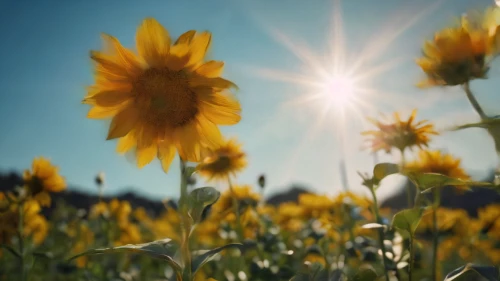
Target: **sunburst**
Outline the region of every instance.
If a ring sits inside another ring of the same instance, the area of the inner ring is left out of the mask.
[[[373,64],[397,38],[425,16],[441,5],[444,0],[438,1],[413,15],[403,14],[399,19],[406,24],[397,24],[391,21],[388,29],[379,31],[375,40],[367,41],[364,50],[358,53],[350,53],[346,42],[340,4],[340,0],[333,0],[333,13],[331,17],[333,21],[328,42],[329,49],[327,54],[317,54],[313,49],[290,38],[281,31],[264,24],[267,32],[300,60],[302,64],[300,71],[294,72],[265,68],[258,68],[255,73],[262,78],[292,83],[298,86],[303,91],[283,104],[283,108],[288,108],[294,111],[306,107],[311,108],[315,115],[315,119],[309,127],[309,131],[303,133],[304,137],[288,162],[292,166],[296,158],[317,134],[333,129],[338,142],[341,158],[345,158],[343,145],[346,141],[347,125],[350,129],[355,121],[362,121],[369,112],[376,110],[375,105],[379,106],[384,102],[390,106],[394,105],[394,101],[400,101],[399,93],[382,92],[375,89],[374,82],[385,73],[397,66],[402,62],[413,58],[396,58],[377,64]]]

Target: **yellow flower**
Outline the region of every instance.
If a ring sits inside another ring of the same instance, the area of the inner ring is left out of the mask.
[[[66,188],[65,178],[58,174],[58,167],[51,164],[49,160],[42,157],[38,158],[35,158],[32,163],[32,170],[25,170],[23,176],[24,181],[29,194],[33,196],[42,206],[49,206],[51,203],[50,192],[60,192]]]
[[[306,255],[304,259],[304,262],[308,262],[312,264],[314,263],[318,263],[322,265],[323,266],[327,265],[326,264],[325,258],[319,254],[315,253],[310,253]]]
[[[417,59],[417,63],[427,76],[427,80],[421,82],[418,86],[423,87],[442,85],[460,85],[477,78],[484,78],[488,70],[489,58],[498,52],[497,38],[500,34],[497,22],[500,12],[498,8],[488,8],[485,12],[475,17],[472,15],[463,16],[459,26],[444,29],[436,33],[433,41],[426,41],[423,47],[423,57]]]
[[[49,225],[45,217],[40,214],[41,208],[39,203],[34,200],[29,200],[24,202],[22,206],[24,218],[23,223],[23,236],[31,238],[34,244],[37,245],[41,244],[45,239],[48,233]],[[19,204],[10,204],[8,209],[0,213],[0,239],[9,245],[11,239],[17,235],[19,223]]]
[[[251,206],[255,206],[260,199],[260,195],[253,192],[251,186],[247,185],[240,186],[235,185],[231,188],[222,193],[218,201],[213,205],[212,209],[214,214],[218,214],[223,215],[225,212],[234,208],[233,203],[233,197],[235,197],[239,203],[239,207]]]
[[[235,174],[245,168],[247,164],[245,153],[241,149],[241,145],[235,139],[231,139],[222,144],[221,147],[211,152],[209,156],[204,159],[202,163],[198,165],[197,169],[200,174],[210,180],[214,179],[221,180],[227,179],[231,175],[235,176]]]
[[[194,162],[200,162],[204,150],[218,148],[223,140],[217,125],[233,125],[240,121],[240,104],[227,90],[236,85],[220,77],[223,67],[223,61],[205,61],[205,55],[210,44],[211,36],[209,32],[196,33],[193,29],[181,35],[172,46],[169,32],[153,18],[146,18],[137,29],[136,39],[137,55],[121,45],[117,39],[108,35],[102,35],[107,47],[103,52],[91,51],[91,57],[95,62],[95,84],[91,86],[83,102],[92,106],[88,114],[88,118],[112,118],[107,139],[120,138],[117,147],[118,153],[124,153],[136,147],[137,166],[141,168],[149,163],[157,156],[160,160],[163,168],[166,173],[177,151],[182,159]]]
[[[452,155],[439,152],[441,151],[433,151],[423,150],[419,152],[417,160],[406,164],[406,169],[411,172],[422,173],[437,173],[445,175],[453,178],[457,178],[466,180],[470,178],[464,170],[460,166],[461,160],[453,157]]]
[[[307,218],[314,217],[316,218],[327,213],[332,212],[335,205],[334,201],[325,195],[320,195],[309,193],[304,193],[299,195],[298,199],[298,203],[303,209],[303,213]]]
[[[407,121],[402,121],[398,112],[394,113],[394,121],[384,122],[379,121],[369,118],[368,120],[376,126],[379,130],[371,130],[362,132],[361,134],[370,137],[367,140],[372,151],[383,150],[389,154],[392,148],[396,148],[402,151],[407,148],[418,146],[419,148],[426,147],[430,141],[430,135],[435,135],[439,134],[434,129],[434,125],[425,120],[414,123],[415,116],[417,111],[413,110]]]
[[[454,231],[454,233],[459,234],[463,233],[463,227],[470,227],[469,217],[466,211],[462,209],[450,209],[439,207],[436,212],[437,222],[437,227],[438,231],[446,232],[447,231]],[[423,232],[433,232],[433,210],[430,210],[423,215],[418,227],[416,231]]]
[[[73,242],[73,246],[71,250],[74,255],[79,254],[89,249],[94,242],[94,233],[90,229],[87,224],[78,223],[71,225],[71,228],[68,228],[67,232],[70,237],[74,239]],[[85,267],[88,261],[88,256],[83,256],[76,259],[77,266],[81,268]]]

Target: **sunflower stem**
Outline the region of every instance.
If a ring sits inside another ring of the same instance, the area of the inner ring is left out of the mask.
[[[463,84],[463,88],[469,101],[475,110],[483,120],[488,118],[488,117],[484,112],[480,105],[476,99],[470,88],[470,82],[467,82]]]
[[[26,281],[27,279],[26,269],[25,264],[25,251],[23,235],[24,229],[23,230],[24,224],[24,203],[20,201],[18,208],[19,219],[18,228],[19,249],[20,259],[19,257],[20,262],[21,280],[22,281]]]
[[[186,174],[186,165],[184,161],[180,158],[181,178],[181,191],[179,203],[179,207],[181,223],[181,256],[183,263],[182,281],[192,281],[192,264],[191,253],[189,243],[190,238],[191,228],[190,218],[188,212],[188,179],[189,175]]]
[[[408,208],[411,208],[413,204],[412,194],[411,189],[411,185],[410,185],[408,180],[406,178],[405,181],[405,185],[407,197],[407,200]],[[406,164],[405,151],[404,147],[403,149],[400,149],[401,157],[401,165],[402,169],[404,169]]]
[[[432,280],[437,281],[437,269],[438,261],[437,257],[438,239],[439,238],[437,218],[437,210],[439,206],[440,198],[440,194],[438,189],[434,189],[433,192],[433,197],[434,201],[432,205],[433,210],[432,214],[433,226],[433,233],[432,266]]]
[[[241,224],[241,217],[239,205],[239,201],[236,197],[236,194],[233,187],[232,182],[229,176],[226,178],[228,179],[228,183],[232,197],[233,207],[235,210],[236,219],[237,227],[237,231],[238,239],[241,241],[245,240],[244,239],[243,228]]]
[[[388,263],[386,255],[386,250],[384,242],[384,229],[379,227],[378,231],[378,235],[380,246],[382,253],[382,258],[384,267],[384,271],[385,279],[389,281],[388,268]],[[370,189],[373,199],[373,208],[377,224],[381,224],[383,223],[380,216],[376,193],[374,187],[370,188]]]
[[[414,235],[412,234],[410,234],[410,246],[409,244],[410,257],[408,269],[409,279],[407,280],[411,281],[413,280],[412,276],[414,265],[415,254],[414,243]]]

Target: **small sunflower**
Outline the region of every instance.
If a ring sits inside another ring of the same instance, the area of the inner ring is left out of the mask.
[[[439,152],[441,151],[433,151],[421,150],[418,155],[418,159],[405,165],[405,169],[409,172],[424,173],[437,173],[445,175],[449,177],[462,179],[463,180],[469,180],[470,178],[464,170],[460,167],[461,160],[453,157],[452,155]]]
[[[137,166],[141,168],[158,156],[166,173],[177,151],[183,160],[195,162],[201,162],[204,150],[218,148],[223,141],[218,125],[234,125],[240,121],[240,104],[228,90],[236,86],[231,82],[220,77],[223,69],[223,61],[205,61],[205,56],[211,41],[211,34],[207,32],[198,33],[193,30],[184,33],[172,44],[168,31],[154,19],[148,18],[142,22],[137,31],[136,38],[137,55],[121,45],[117,38],[104,34],[105,51],[91,51],[91,57],[95,62],[95,84],[91,86],[83,102],[92,106],[87,117],[99,119],[112,118],[107,139],[119,139],[117,151],[122,154],[136,147]]]
[[[51,164],[50,161],[42,157],[39,158],[35,158],[32,163],[32,170],[25,170],[23,176],[24,182],[29,194],[35,198],[43,206],[49,206],[51,203],[51,199],[49,193],[54,192],[62,192],[66,187],[65,179],[60,175],[58,173],[58,167]]]
[[[497,40],[500,35],[498,21],[500,14],[500,9],[496,8],[489,8],[483,13],[469,14],[462,17],[459,26],[444,29],[436,33],[433,41],[426,41],[423,47],[423,57],[416,60],[416,62],[426,74],[427,80],[422,81],[419,85],[421,87],[453,85],[460,85],[477,78],[485,78],[489,68],[489,59],[499,52]]]
[[[373,152],[383,150],[389,154],[392,148],[396,148],[403,152],[407,148],[418,146],[419,148],[426,147],[430,141],[430,135],[435,135],[439,134],[434,129],[434,125],[425,120],[420,121],[414,124],[414,121],[417,111],[413,110],[407,121],[402,121],[398,112],[394,113],[394,121],[384,122],[379,121],[369,118],[368,120],[378,128],[376,131],[372,130],[362,132],[361,134],[369,137],[370,147]]]
[[[239,207],[243,209],[249,206],[256,206],[261,198],[259,194],[252,191],[252,187],[249,185],[244,185],[240,186],[235,184],[232,188],[227,190],[222,193],[219,199],[213,206],[212,209],[214,214],[218,214],[223,213],[234,208],[233,203],[233,197],[237,199]]]
[[[234,138],[222,144],[221,147],[211,152],[209,156],[205,158],[203,162],[198,165],[197,169],[200,174],[210,180],[215,179],[221,180],[226,179],[231,175],[234,175],[246,167],[247,163],[245,153],[241,149],[241,145]]]

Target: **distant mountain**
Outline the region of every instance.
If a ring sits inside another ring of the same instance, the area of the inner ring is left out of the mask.
[[[449,208],[463,208],[472,216],[477,215],[477,209],[486,205],[494,203],[500,203],[500,193],[493,190],[479,187],[472,187],[472,192],[459,193],[455,188],[449,187],[442,188],[441,206]],[[70,187],[62,192],[52,194],[53,202],[64,201],[76,208],[88,210],[93,205],[100,201],[97,195],[76,190]],[[164,204],[159,200],[153,200],[139,195],[133,192],[124,192],[126,193],[103,197],[103,201],[109,201],[115,198],[119,200],[125,200],[129,202],[133,208],[144,207],[150,214],[157,215],[165,209]],[[286,191],[280,192],[270,196],[266,201],[270,205],[278,205],[285,202],[298,202],[298,198],[300,194],[311,193],[308,188],[301,185],[292,185]],[[399,192],[381,202],[382,207],[388,207],[395,210],[400,210],[408,207],[406,189],[404,188]],[[0,191],[4,191],[11,190],[15,187],[23,184],[22,177],[16,173],[12,172],[5,174],[0,174]],[[44,209],[44,214],[48,215],[53,209],[55,204],[50,208]],[[176,209],[176,202],[171,200],[167,203]],[[493,176],[485,181],[492,181]]]

